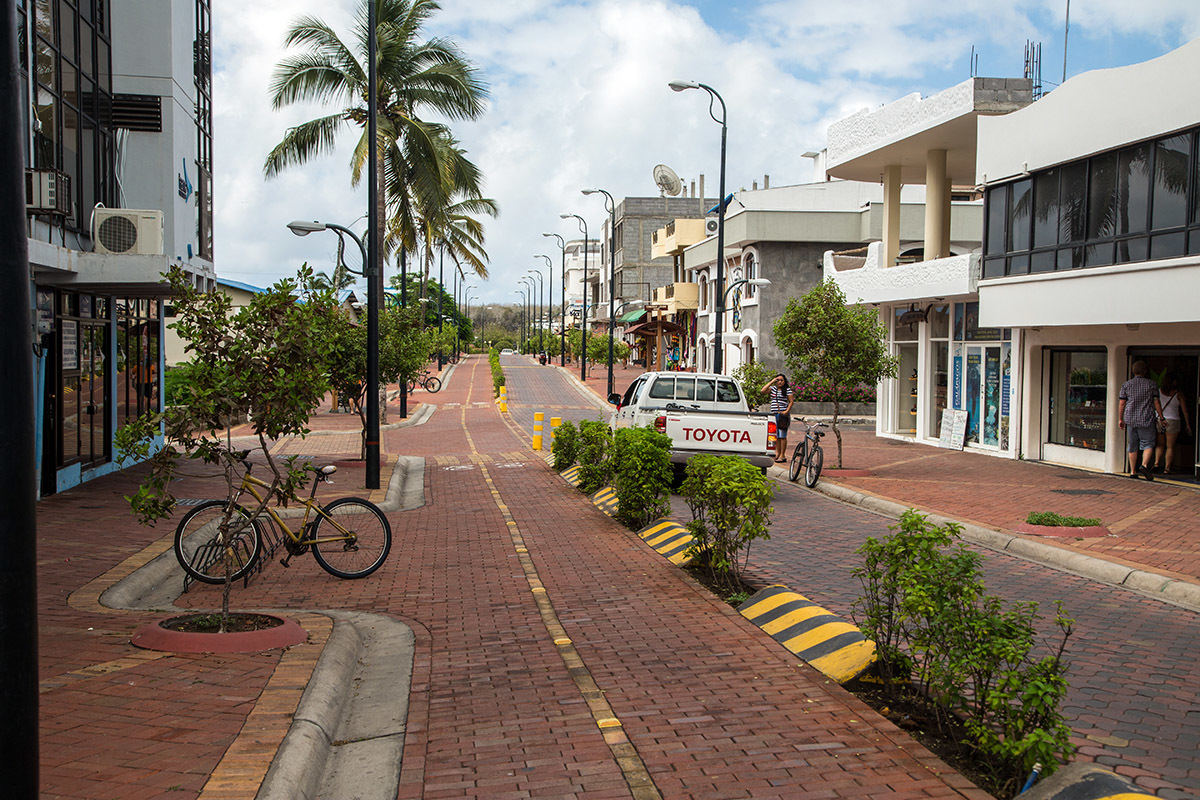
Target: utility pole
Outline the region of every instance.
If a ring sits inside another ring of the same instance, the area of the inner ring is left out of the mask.
[[[0,316],[0,370],[5,376],[5,391],[0,393],[0,480],[8,499],[0,518],[0,667],[0,744],[10,763],[5,775],[6,796],[20,799],[38,797],[39,732],[38,727],[38,654],[37,650],[35,396],[32,323],[27,235],[24,212],[24,175],[25,131],[21,125],[21,76],[18,64],[16,3],[0,1],[0,121],[0,156],[0,267],[0,295],[6,299],[6,313]]]

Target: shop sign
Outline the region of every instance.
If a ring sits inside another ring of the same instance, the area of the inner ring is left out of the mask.
[[[73,320],[62,320],[62,329],[61,361],[63,370],[75,370],[79,368],[78,338],[78,323]]]

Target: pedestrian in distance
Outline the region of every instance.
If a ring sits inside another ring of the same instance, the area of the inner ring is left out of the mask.
[[[1159,398],[1162,414],[1165,421],[1159,428],[1156,445],[1154,471],[1160,473],[1168,473],[1172,470],[1175,459],[1175,446],[1182,430],[1186,430],[1190,437],[1192,429],[1185,396],[1179,391],[1177,378],[1173,372],[1167,371],[1162,376],[1159,394]]]
[[[770,407],[771,413],[775,414],[777,431],[775,463],[782,463],[786,462],[787,433],[790,421],[790,413],[794,400],[794,391],[783,374],[779,373],[764,385],[760,391],[769,393]]]
[[[1159,396],[1159,386],[1146,377],[1146,363],[1138,359],[1130,368],[1134,376],[1122,385],[1119,395],[1119,427],[1127,432],[1127,448],[1130,477],[1136,477],[1139,472],[1149,481],[1153,481],[1152,463],[1159,425],[1163,422],[1163,412]],[[1141,456],[1139,465],[1139,451]]]

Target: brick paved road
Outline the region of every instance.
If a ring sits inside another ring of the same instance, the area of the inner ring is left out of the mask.
[[[341,582],[301,557],[286,571],[273,561],[247,589],[235,588],[234,606],[301,610],[352,609],[392,615],[410,625],[417,639],[399,797],[562,798],[664,797],[851,798],[986,797],[895,727],[803,665],[593,506],[536,457],[492,405],[487,362],[475,357],[459,364],[426,425],[384,431],[384,452],[425,456],[425,506],[390,515],[395,539],[391,557],[373,577]],[[229,656],[142,656],[128,644],[128,635],[147,615],[112,613],[95,602],[112,566],[141,558],[166,531],[137,528],[120,495],[131,491],[131,475],[104,478],[38,506],[42,651],[43,779],[47,798],[254,796],[234,789],[249,778],[238,766],[267,760],[254,717],[287,718],[283,707],[258,708],[297,650],[321,646],[319,637],[288,652]],[[362,472],[347,467],[323,496],[361,493]],[[218,602],[218,588],[200,586],[179,604],[210,608]],[[181,487],[180,496],[209,497],[217,487],[211,479],[194,478]],[[313,446],[330,459],[355,455],[326,451],[349,436],[328,436]]]
[[[1200,649],[1200,615],[1132,592],[976,547],[985,556],[984,577],[988,590],[1008,600],[1036,600],[1045,614],[1051,615],[1058,599],[1076,622],[1069,650],[1071,690],[1064,710],[1072,725],[1080,758],[1097,761],[1164,798],[1193,798],[1200,789],[1200,666],[1195,658]],[[761,584],[781,582],[839,614],[848,615],[861,587],[849,571],[859,563],[854,551],[868,536],[884,536],[893,520],[841,504],[788,482],[778,480],[771,540],[754,544],[750,560],[751,578]],[[676,497],[676,518],[688,519],[686,505]]]

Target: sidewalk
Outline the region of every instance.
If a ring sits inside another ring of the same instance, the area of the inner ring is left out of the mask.
[[[173,526],[139,527],[122,498],[134,488],[138,470],[112,475],[43,501],[38,508],[43,796],[49,798],[254,797],[288,734],[301,694],[311,695],[345,613],[370,613],[406,624],[413,636],[411,663],[395,663],[391,693],[411,678],[398,783],[395,764],[365,764],[357,770],[395,798],[655,797],[986,797],[900,731],[789,654],[594,507],[550,470],[519,429],[495,409],[486,359],[472,357],[459,364],[441,393],[412,398],[438,407],[424,425],[385,428],[383,447],[390,467],[401,457],[424,457],[424,506],[389,514],[394,540],[390,558],[376,574],[358,581],[338,581],[302,555],[286,570],[274,561],[249,586],[233,588],[234,607],[287,609],[309,632],[309,643],[278,651],[233,655],[185,655],[137,650],[127,643],[133,629],[163,614],[116,611],[99,602],[102,591],[168,545]],[[356,432],[323,411],[313,418],[313,430],[335,432],[276,444],[286,455],[316,451],[341,466],[325,497],[365,494]],[[196,475],[174,487],[179,498],[208,498],[219,492],[219,479]],[[212,608],[219,603],[219,587],[197,587],[176,601],[177,607]],[[319,795],[317,785],[296,786],[283,796]]]

